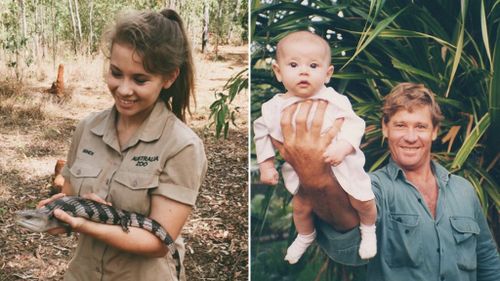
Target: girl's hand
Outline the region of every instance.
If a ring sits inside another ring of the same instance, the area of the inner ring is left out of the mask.
[[[105,205],[112,206],[112,203],[106,201],[98,196],[97,194],[93,193],[88,193],[81,196],[84,198],[89,199],[94,201]]]
[[[54,212],[54,216],[59,220],[69,225],[73,231],[79,232],[78,231],[87,221],[86,219],[79,217],[74,217],[70,215],[62,210],[56,209]],[[47,199],[42,200],[37,204],[37,208],[40,208],[53,201],[61,198],[67,195],[63,193],[59,193]],[[90,193],[82,196],[84,198],[92,200],[97,202],[103,204],[111,206],[111,202],[106,202],[94,193]],[[60,234],[67,233],[67,228],[62,227],[58,227],[48,231],[49,234],[56,235]]]
[[[43,207],[51,202],[66,196],[66,194],[62,193],[58,193],[49,198],[42,200],[38,203],[36,208],[38,209]],[[68,232],[67,231],[64,227],[57,227],[59,228],[55,228],[48,231],[49,234],[56,235],[64,233]]]
[[[82,226],[88,222],[88,220],[80,217],[74,217],[63,211],[63,210],[58,209],[54,211],[54,216],[61,221],[68,224],[74,232],[79,232]],[[92,200],[105,205],[111,206],[112,204],[109,202],[107,202],[94,193],[87,193],[89,194],[85,194],[81,197],[91,200]]]
[[[36,207],[37,209],[41,208],[47,204],[49,204],[51,202],[61,198],[67,195],[63,193],[58,193],[49,198],[42,200],[38,203]]]
[[[68,224],[72,231],[78,232],[78,231],[87,221],[86,219],[79,217],[74,217],[72,216],[60,209],[56,209],[55,211],[54,209],[54,216],[59,220],[67,224]],[[60,227],[62,228],[51,229],[53,230],[48,231],[49,233],[54,235],[56,234],[60,234],[68,232],[66,228]]]

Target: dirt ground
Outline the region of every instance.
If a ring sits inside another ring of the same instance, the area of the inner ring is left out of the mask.
[[[105,85],[102,74],[106,67],[102,59],[80,59],[63,60],[65,67],[65,83],[70,97],[62,101],[44,92],[55,79],[56,72],[54,66],[46,66],[27,74],[21,86],[0,85],[0,281],[21,280],[61,280],[67,264],[76,245],[77,236],[53,236],[43,233],[30,233],[16,226],[12,218],[15,211],[34,207],[38,201],[49,196],[51,189],[51,181],[56,159],[65,159],[73,131],[78,121],[91,112],[109,108],[113,102]],[[247,46],[226,46],[221,48],[217,62],[210,57],[196,54],[197,80],[197,107],[188,123],[204,141],[209,163],[207,177],[201,189],[196,206],[183,231],[187,252],[185,262],[189,280],[248,280],[248,176],[247,133],[248,93],[240,94],[234,103],[241,108],[237,123],[239,127],[231,129],[228,140],[214,138],[214,128],[208,128],[209,105],[213,102],[215,91],[220,91],[229,77],[244,69],[247,64]],[[3,89],[19,87],[16,96],[10,96]]]

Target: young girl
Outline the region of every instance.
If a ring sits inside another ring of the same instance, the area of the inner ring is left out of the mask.
[[[205,174],[207,165],[203,144],[196,134],[183,123],[194,89],[193,61],[190,46],[180,17],[175,11],[166,9],[160,12],[141,12],[133,11],[122,14],[108,34],[110,68],[105,79],[115,103],[111,109],[91,115],[80,122],[76,129],[63,173],[65,181],[62,193],[39,203],[40,207],[65,194],[83,196],[112,205],[117,208],[145,215],[159,222],[175,241],[180,265],[161,241],[149,231],[132,227],[128,233],[123,231],[120,226],[95,223],[85,219],[72,217],[59,209],[54,215],[60,220],[69,224],[73,231],[80,233],[78,246],[63,280],[185,280],[183,265],[184,247],[182,239],[179,235],[192,209]],[[64,232],[61,228],[50,232],[55,234]]]

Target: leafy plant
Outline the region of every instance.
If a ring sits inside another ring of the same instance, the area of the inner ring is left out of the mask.
[[[232,106],[232,102],[238,94],[248,88],[248,70],[244,69],[229,79],[226,83],[221,92],[215,92],[216,99],[210,106],[211,113],[209,119],[213,119],[213,122],[209,125],[211,126],[215,125],[216,132],[216,136],[218,139],[223,131],[224,138],[227,138],[230,124],[237,126],[236,122],[236,117],[239,112],[240,106]],[[227,91],[227,94],[223,93]]]
[[[389,156],[387,146],[382,137],[380,125],[382,99],[396,83],[409,81],[423,83],[435,93],[445,116],[438,139],[433,146],[433,157],[453,172],[468,179],[475,188],[493,231],[499,234],[498,215],[500,208],[500,174],[498,162],[500,155],[495,140],[499,140],[500,49],[500,0],[466,1],[441,0],[431,1],[391,0],[348,0],[341,1],[311,0],[302,1],[253,1],[251,18],[252,50],[251,66],[252,80],[252,121],[259,116],[261,104],[278,92],[284,92],[283,87],[272,76],[270,64],[275,52],[275,44],[289,31],[311,29],[328,40],[332,50],[332,59],[335,69],[330,86],[349,97],[356,112],[366,121],[367,127],[362,147],[367,159],[365,168],[371,172],[385,164]],[[351,280],[349,276],[333,280]],[[308,280],[315,279],[313,274]],[[261,225],[252,225],[252,229]],[[330,265],[335,268],[339,265]]]

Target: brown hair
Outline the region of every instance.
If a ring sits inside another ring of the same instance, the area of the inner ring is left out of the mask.
[[[190,44],[185,31],[182,20],[178,14],[173,10],[169,9],[165,9],[160,12],[146,11],[137,11],[131,10],[120,13],[118,16],[114,26],[108,30],[105,38],[107,45],[107,49],[110,53],[114,43],[130,44],[134,50],[143,60],[143,66],[145,70],[153,74],[170,75],[178,68],[180,70],[177,78],[173,84],[167,89],[162,89],[160,93],[160,97],[166,104],[167,108],[173,112],[180,120],[185,121],[186,112],[190,113],[190,99],[194,97],[194,67]]]
[[[435,100],[433,92],[422,84],[418,84],[409,82],[401,83],[395,86],[392,90],[384,99],[384,104],[382,109],[383,115],[383,121],[386,125],[392,116],[402,109],[412,112],[415,107],[429,106],[431,113],[432,126],[437,127],[443,119],[443,116],[439,106]]]

